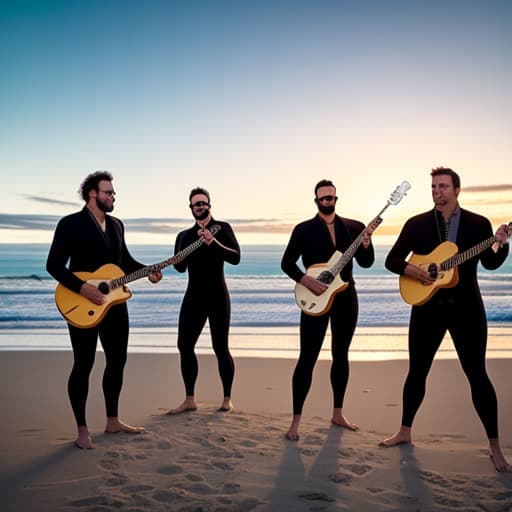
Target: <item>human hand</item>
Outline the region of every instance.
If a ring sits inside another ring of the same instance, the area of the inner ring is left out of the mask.
[[[210,245],[215,239],[211,231],[206,228],[203,228],[198,231],[199,236],[202,237],[203,240],[206,245]]]
[[[85,282],[80,289],[80,294],[82,295],[92,302],[97,305],[102,305],[105,301],[105,295],[95,286],[87,282]]]
[[[158,283],[162,278],[163,277],[161,271],[154,271],[156,272],[152,272],[148,277],[149,281],[154,284]]]
[[[370,246],[371,242],[371,235],[375,230],[382,222],[382,218],[378,217],[372,221],[364,231],[363,233],[362,240],[362,244],[365,249],[366,249]]]
[[[322,282],[311,276],[306,274],[301,278],[300,283],[301,284],[311,291],[314,295],[318,296],[327,291],[328,285]]]

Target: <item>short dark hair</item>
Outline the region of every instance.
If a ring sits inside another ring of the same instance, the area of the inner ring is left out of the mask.
[[[315,186],[315,190],[314,188],[315,195],[316,197],[317,191],[318,189],[322,187],[328,187],[328,186],[336,188],[332,181],[331,180],[323,179],[322,178]]]
[[[96,171],[88,175],[81,184],[78,192],[85,202],[88,202],[89,198],[89,193],[92,189],[98,191],[98,186],[100,181],[107,181],[112,182],[113,178],[112,174],[106,171]]]
[[[458,174],[453,170],[451,168],[439,167],[438,167],[431,170],[431,176],[434,177],[432,176],[446,175],[451,176],[452,180],[453,187],[456,188],[460,188],[460,178]]]
[[[210,203],[210,195],[208,191],[204,188],[200,187],[194,187],[190,192],[189,197],[189,201],[191,201],[192,197],[199,194],[206,195],[208,199],[208,203]]]

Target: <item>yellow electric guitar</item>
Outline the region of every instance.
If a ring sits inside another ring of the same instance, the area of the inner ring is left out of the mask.
[[[132,295],[126,284],[132,281],[148,276],[152,273],[174,264],[178,263],[203,244],[204,240],[200,238],[172,257],[160,262],[140,269],[127,275],[115,264],[105,264],[94,272],[74,272],[76,276],[90,284],[95,286],[107,297],[102,305],[96,305],[80,294],[72,291],[59,283],[55,291],[55,300],[58,310],[67,322],[79,328],[90,328],[98,324],[104,317],[110,307],[127,301]],[[221,230],[221,225],[215,225],[208,229],[214,234]]]
[[[424,285],[418,280],[402,274],[399,279],[400,294],[405,302],[412,305],[421,305],[426,303],[441,288],[450,288],[455,286],[458,282],[458,266],[469,259],[474,257],[493,245],[498,240],[493,236],[460,253],[456,244],[449,241],[442,242],[435,250],[426,255],[418,255],[413,253],[407,262],[418,266],[426,271],[434,281],[432,284]],[[512,230],[512,222],[506,227],[510,237]]]
[[[410,184],[405,180],[402,184],[395,189],[384,207],[379,213],[351,244],[345,252],[335,251],[328,262],[319,264],[312,265],[306,270],[306,274],[329,286],[321,295],[316,295],[310,290],[300,283],[296,283],[295,288],[295,300],[300,309],[305,313],[312,316],[319,316],[328,312],[332,305],[335,295],[345,290],[348,284],[341,279],[340,273],[353,256],[363,241],[363,236],[367,228],[373,224],[379,224],[382,222],[381,215],[389,206],[398,204],[410,188]]]

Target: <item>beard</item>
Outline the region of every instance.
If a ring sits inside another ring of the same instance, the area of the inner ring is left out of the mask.
[[[209,214],[209,208],[206,208],[205,210],[200,213],[191,212],[196,220],[203,220],[207,218]]]
[[[102,212],[107,213],[112,212],[114,208],[114,204],[108,205],[104,202],[100,201],[97,197],[96,200],[96,205]]]
[[[335,209],[335,205],[329,205],[317,204],[318,210],[322,213],[326,215],[330,215],[330,214],[334,213]]]

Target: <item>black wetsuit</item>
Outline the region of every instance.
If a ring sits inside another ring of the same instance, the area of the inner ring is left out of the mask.
[[[508,244],[496,253],[490,248],[458,266],[459,279],[458,284],[452,288],[439,289],[426,304],[412,307],[409,328],[409,371],[403,388],[403,402],[402,425],[410,427],[425,395],[426,380],[435,355],[447,331],[451,336],[461,364],[470,384],[473,403],[489,438],[498,437],[497,402],[495,391],[486,371],[485,360],[487,337],[487,319],[477,279],[477,265],[479,261],[487,269],[496,269],[504,262],[508,254]],[[385,265],[390,271],[402,275],[407,264],[406,259],[411,251],[416,254],[430,254],[445,238],[435,211],[431,210],[408,220],[386,259]],[[461,208],[456,243],[460,253],[493,236],[491,224],[486,218]]]
[[[227,222],[212,220],[207,227],[218,225],[222,228],[214,236],[220,243],[232,250],[225,249],[214,241],[209,245],[204,244],[194,251],[181,262],[174,266],[179,273],[188,270],[188,285],[180,308],[178,331],[178,348],[180,353],[181,369],[187,396],[194,396],[196,379],[198,374],[198,364],[195,352],[195,346],[208,318],[213,349],[217,358],[219,371],[225,397],[230,397],[234,373],[234,361],[229,351],[228,340],[230,321],[230,299],[224,276],[224,261],[234,265],[240,263],[240,249],[232,228]],[[195,223],[192,227],[178,234],[175,245],[175,253],[179,252],[199,239],[198,231],[200,227]]]
[[[354,260],[350,260],[341,272],[341,280],[348,283],[348,287],[336,295],[329,312],[319,316],[310,316],[301,311],[300,322],[300,355],[292,378],[293,404],[293,414],[301,414],[304,402],[311,386],[313,370],[322,346],[329,319],[331,323],[332,345],[332,362],[330,376],[333,393],[333,403],[336,408],[342,407],[349,374],[348,351],[356,325],[358,314],[358,300],[352,273]],[[326,224],[318,215],[312,219],[298,224],[294,229],[282,258],[281,268],[294,281],[299,282],[305,273],[298,267],[297,262],[300,257],[306,269],[315,264],[328,262],[336,249],[343,253],[366,227],[361,222],[336,216],[334,222],[336,246],[334,246]],[[374,250],[371,244],[366,250],[360,245],[354,256],[360,266],[366,268],[374,263]]]
[[[46,269],[55,279],[77,294],[84,282],[76,276],[72,272],[94,272],[102,265],[112,263],[120,267],[126,275],[144,266],[136,261],[129,253],[124,240],[124,227],[119,219],[106,215],[106,233],[102,232],[90,211],[85,206],[81,211],[63,218],[58,223],[48,257]],[[87,425],[85,413],[89,382],[89,378],[95,358],[98,334],[105,354],[106,364],[102,383],[105,399],[106,413],[108,417],[117,417],[119,398],[123,380],[123,373],[127,355],[129,324],[127,307],[125,303],[110,307],[102,321],[96,327],[81,329],[68,324],[74,358],[74,363],[68,382],[68,393],[78,427]]]

